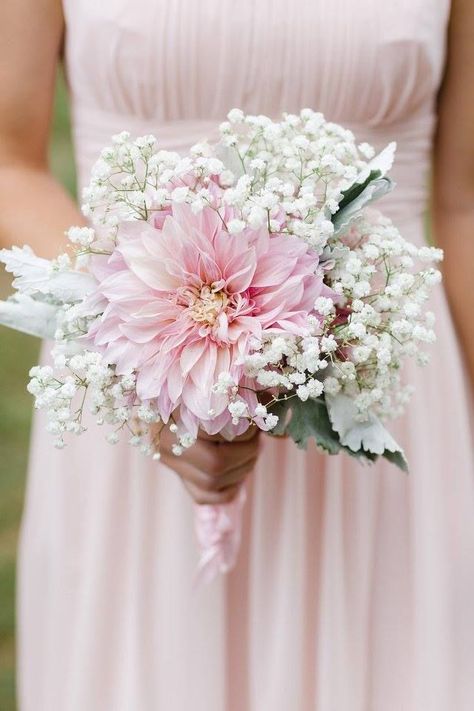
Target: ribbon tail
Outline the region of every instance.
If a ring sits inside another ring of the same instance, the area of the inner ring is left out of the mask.
[[[195,505],[195,527],[200,553],[200,557],[194,581],[194,588],[211,582],[220,573],[226,573],[234,567],[237,559],[241,540],[243,508],[246,500],[246,488],[244,483],[240,489],[235,499],[229,503],[216,505]]]

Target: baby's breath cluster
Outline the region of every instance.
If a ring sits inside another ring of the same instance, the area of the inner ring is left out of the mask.
[[[432,311],[426,309],[431,288],[441,281],[441,272],[434,266],[442,260],[442,250],[426,246],[418,247],[404,239],[389,219],[373,213],[369,217],[362,213],[353,223],[350,230],[341,239],[344,247],[327,276],[327,282],[341,298],[335,303],[334,317],[328,316],[324,323],[324,330],[333,337],[337,347],[330,356],[330,387],[334,393],[340,391],[352,398],[362,416],[373,410],[383,417],[394,417],[401,413],[412,390],[412,385],[402,386],[402,364],[408,358],[415,358],[419,365],[426,365],[429,356],[422,348],[436,340],[434,328],[435,317]]]
[[[93,169],[90,183],[83,193],[83,212],[99,230],[102,237],[115,237],[120,222],[131,220],[148,220],[164,215],[172,204],[189,203],[195,212],[199,212],[209,205],[216,207],[215,191],[220,181],[224,185],[234,183],[234,176],[214,154],[207,142],[192,147],[190,154],[184,157],[175,152],[159,149],[155,136],[144,136],[133,140],[127,131],[113,137],[112,146],[103,149]]]
[[[117,376],[114,367],[104,364],[101,353],[85,350],[72,355],[65,355],[64,343],[57,345],[53,352],[53,366],[36,366],[31,369],[28,390],[35,398],[35,407],[46,411],[48,420],[47,429],[55,438],[54,445],[61,450],[66,444],[64,437],[68,433],[79,435],[86,430],[85,406],[96,425],[109,425],[106,439],[111,444],[117,444],[122,433],[126,435],[131,446],[139,448],[143,454],[159,459],[159,440],[163,424],[155,402],[140,402],[136,394],[136,379],[133,373]],[[194,443],[195,438],[172,423],[169,430],[177,436],[172,452],[179,454]]]
[[[435,315],[426,307],[431,287],[441,281],[441,273],[433,266],[442,260],[442,251],[433,247],[418,247],[403,239],[398,231],[388,219],[371,211],[370,219],[362,213],[355,221],[348,232],[339,238],[331,238],[327,245],[332,264],[325,276],[326,283],[333,290],[333,297],[319,297],[314,304],[318,317],[308,318],[308,334],[306,338],[269,333],[245,360],[246,374],[254,379],[265,393],[271,392],[273,400],[297,396],[300,400],[317,399],[325,393],[332,396],[342,393],[349,396],[356,405],[361,421],[371,413],[392,418],[401,415],[414,387],[402,382],[402,364],[408,358],[414,358],[420,366],[427,364],[430,356],[422,347],[436,340],[434,329]]]
[[[365,206],[392,187],[386,175],[393,159],[393,144],[378,156],[368,143],[357,144],[354,134],[309,109],[274,120],[233,109],[221,126],[218,144],[198,143],[184,156],[162,149],[153,135],[134,139],[126,131],[113,137],[111,146],[102,151],[84,195],[83,212],[90,222],[88,227],[72,227],[67,233],[74,255],[62,255],[48,267],[42,298],[58,305],[54,367],[33,368],[29,388],[38,406],[47,409],[49,426],[58,447],[64,446],[64,434],[84,431],[83,411],[86,404],[98,424],[112,425],[107,438],[112,444],[126,431],[130,444],[158,458],[161,430],[166,421],[176,438],[173,451],[177,456],[195,442],[196,423],[186,428],[182,420],[161,412],[158,399],[141,402],[137,395],[137,373],[117,374],[115,366],[93,350],[91,337],[107,309],[107,299],[91,297],[93,286],[106,279],[120,261],[119,229],[124,222],[143,221],[159,230],[182,204],[196,216],[204,210],[215,210],[224,234],[249,241],[254,233],[301,240],[316,265],[311,274],[324,285],[312,308],[306,310],[303,330],[281,319],[278,327],[265,329],[249,338],[250,347],[239,358],[240,377],[224,371],[210,389],[214,397],[223,399],[236,433],[252,423],[269,432],[279,424],[273,405],[292,399],[300,403],[325,403],[341,394],[351,399],[362,422],[373,416],[392,417],[400,413],[412,390],[401,378],[403,362],[409,357],[424,365],[429,358],[422,347],[435,341],[433,313],[426,308],[430,290],[441,278],[436,265],[442,258],[442,251],[426,246],[420,248],[405,240],[389,220]],[[215,322],[232,297],[219,280],[182,288],[174,298],[188,304],[193,319],[202,322],[203,337],[216,338]],[[15,251],[10,258],[13,273],[25,274],[25,263],[39,284],[32,253]],[[99,272],[88,268],[98,256]],[[217,415],[211,407],[207,418]],[[244,295],[250,305],[252,294]]]
[[[113,235],[122,220],[148,220],[162,213],[174,203],[188,203],[196,213],[209,206],[217,210],[230,233],[239,233],[247,227],[255,229],[266,225],[271,232],[295,234],[321,252],[334,229],[331,217],[336,212],[344,190],[369,174],[374,149],[367,144],[357,145],[353,134],[339,125],[326,121],[323,115],[306,108],[299,115],[285,114],[280,122],[267,117],[246,115],[234,108],[220,127],[221,140],[215,147],[204,143],[196,144],[187,156],[160,149],[154,136],[146,136],[133,140],[128,132],[115,135],[112,146],[104,149],[93,170],[90,186],[84,191],[83,211],[101,231]]]

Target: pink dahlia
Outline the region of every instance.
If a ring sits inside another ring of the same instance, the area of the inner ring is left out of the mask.
[[[215,210],[208,208],[195,215],[187,205],[175,205],[163,223],[128,222],[121,225],[116,249],[106,264],[99,260],[92,269],[100,282],[93,301],[100,300],[104,312],[88,336],[120,375],[134,370],[137,374],[137,396],[144,401],[156,400],[164,420],[178,407],[182,423],[194,434],[200,424],[210,433],[229,429],[231,417],[227,410],[227,397],[213,392],[212,387],[221,372],[229,373],[238,382],[243,380],[241,357],[249,353],[253,339],[259,339],[266,330],[303,335],[306,331],[308,313],[312,312],[315,299],[325,291],[317,256],[304,242],[292,236],[269,233],[265,228],[230,235]]]

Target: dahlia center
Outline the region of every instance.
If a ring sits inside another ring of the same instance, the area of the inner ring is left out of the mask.
[[[229,302],[229,298],[225,292],[221,290],[214,290],[211,286],[205,285],[199,290],[192,292],[189,306],[187,310],[190,317],[196,322],[210,325],[214,325],[219,315],[226,307]]]

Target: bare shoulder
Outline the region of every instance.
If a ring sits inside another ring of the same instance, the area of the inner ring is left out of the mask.
[[[5,153],[28,152],[29,156],[35,155],[39,160],[43,160],[48,136],[56,69],[60,54],[63,34],[63,16],[61,0],[16,0],[0,3],[0,159]]]

